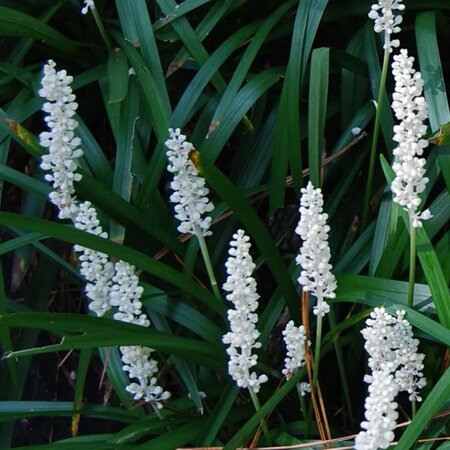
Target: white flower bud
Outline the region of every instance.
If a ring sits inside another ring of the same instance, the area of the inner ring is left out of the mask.
[[[81,11],[81,13],[85,15],[86,14],[89,12],[89,9],[95,9],[95,5],[94,0],[84,0],[84,6]]]

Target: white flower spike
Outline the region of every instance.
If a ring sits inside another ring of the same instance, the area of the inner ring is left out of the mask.
[[[374,22],[374,31],[377,33],[385,32],[385,41],[384,48],[392,52],[392,48],[400,46],[399,40],[391,40],[391,35],[395,33],[399,33],[401,30],[399,25],[401,24],[403,19],[401,15],[396,15],[394,11],[402,11],[406,8],[402,3],[403,0],[379,0],[378,3],[373,4],[368,15]]]
[[[428,130],[424,122],[428,117],[428,113],[426,101],[422,95],[423,83],[420,72],[413,70],[414,58],[409,56],[407,50],[402,49],[399,54],[394,56],[394,61],[392,65],[392,70],[395,80],[395,91],[393,95],[392,108],[400,124],[394,126],[394,135],[393,140],[399,144],[393,151],[395,157],[393,168],[396,176],[391,185],[391,189],[394,195],[394,201],[404,208],[408,213],[412,227],[417,228],[422,227],[422,220],[429,220],[432,216],[428,208],[420,213],[419,208],[421,203],[420,194],[424,191],[429,179],[424,176],[426,160],[420,157],[423,153],[424,148],[428,147],[428,141],[422,138]]]
[[[365,420],[360,425],[365,431],[360,431],[355,440],[355,449],[360,450],[374,450],[387,448],[394,437],[394,430],[398,416],[395,398],[400,391],[408,392],[410,401],[422,401],[417,391],[426,385],[426,381],[422,374],[424,354],[418,353],[419,340],[413,338],[412,327],[406,319],[404,311],[397,311],[396,316],[391,315],[382,307],[374,309],[366,321],[366,327],[362,331],[365,341],[365,348],[369,355],[368,365],[372,371],[372,375],[366,375],[364,379],[369,385],[369,395],[366,399],[365,406]]]
[[[406,319],[404,311],[397,311],[396,317],[390,315],[384,308],[375,308],[366,322],[367,327],[362,330],[362,334],[365,340],[365,348],[369,355],[368,365],[372,371],[387,371],[392,373],[400,391],[407,391],[410,400],[422,401],[417,391],[427,384],[422,372],[424,355],[418,352],[419,341],[413,337],[412,327]],[[371,382],[370,377],[366,377],[367,382]]]
[[[287,323],[287,324],[282,333],[287,352],[286,355],[284,368],[282,372],[286,377],[288,379],[300,368],[305,364],[305,347],[307,340],[304,326],[295,327],[293,319]]]
[[[250,249],[249,237],[245,235],[244,230],[239,230],[233,235],[233,239],[230,243],[229,257],[226,263],[228,277],[222,289],[230,293],[225,297],[234,304],[235,309],[229,309],[227,313],[231,331],[223,336],[223,343],[228,344],[227,353],[229,357],[228,370],[230,375],[239,387],[251,389],[255,393],[259,393],[260,385],[268,380],[266,375],[257,376],[255,372],[249,372],[257,363],[257,355],[252,353],[253,349],[261,348],[261,344],[257,340],[260,334],[256,327],[258,319],[257,310],[259,296],[256,291],[256,281],[252,276],[255,266],[249,253]]]
[[[301,192],[302,194],[300,202],[300,220],[295,231],[300,236],[303,241],[299,254],[296,258],[296,263],[302,267],[301,275],[298,279],[299,284],[302,285],[304,291],[311,292],[317,299],[317,304],[313,309],[314,314],[322,317],[331,310],[325,299],[335,297],[335,290],[337,286],[335,278],[331,271],[332,267],[329,261],[331,257],[330,250],[327,240],[330,228],[326,223],[328,216],[323,210],[323,196],[320,188],[315,189],[310,181],[306,188],[302,188]]]
[[[182,233],[187,233],[194,234],[201,233],[204,237],[213,234],[209,230],[211,223],[211,217],[205,215],[214,209],[214,205],[209,201],[208,197],[209,191],[203,178],[199,176],[197,169],[191,160],[190,155],[194,148],[192,144],[186,140],[186,136],[182,134],[178,127],[177,130],[169,129],[170,138],[165,143],[168,149],[167,154],[169,161],[167,170],[175,175],[170,187],[174,191],[169,200],[175,204],[175,217],[181,222],[177,229]]]
[[[40,144],[49,149],[49,154],[42,156],[41,168],[50,172],[45,178],[53,184],[54,191],[50,195],[50,199],[58,207],[60,219],[71,219],[77,229],[107,239],[108,235],[101,227],[95,207],[87,201],[78,204],[75,195],[74,181],[81,181],[81,175],[76,173],[77,167],[76,159],[83,155],[80,139],[73,136],[78,123],[73,117],[78,106],[70,85],[73,79],[63,70],[57,72],[55,62],[51,60],[45,65],[42,87],[38,94],[47,99],[42,110],[48,114],[45,118],[50,131],[40,134]],[[114,306],[118,309],[114,315],[114,319],[148,327],[150,322],[142,311],[141,296],[143,292],[133,266],[120,260],[114,264],[109,260],[108,255],[76,244],[73,251],[80,253],[80,272],[86,279],[86,295],[90,299],[89,308],[98,316],[102,316]],[[162,408],[162,401],[170,397],[170,393],[166,392],[158,385],[155,376],[157,369],[157,363],[151,356],[154,350],[146,347],[121,347],[123,370],[129,373],[130,379],[137,379],[138,383],[132,382],[125,388],[134,395],[134,399],[152,402],[153,406],[158,409]]]
[[[355,437],[355,444],[354,448],[357,450],[371,450],[386,449],[394,439],[394,431],[398,417],[397,404],[394,400],[398,392],[398,388],[390,372],[376,371],[372,375],[373,380],[369,387],[369,394],[365,402],[365,421],[361,422],[361,427],[366,431],[362,431]]]
[[[73,219],[78,211],[74,195],[75,191],[74,182],[81,180],[81,175],[76,173],[77,167],[76,159],[82,156],[83,152],[80,148],[81,143],[80,139],[74,136],[74,131],[78,126],[78,122],[73,118],[77,108],[76,97],[72,91],[71,84],[74,78],[69,76],[65,70],[55,71],[56,63],[50,59],[44,68],[44,75],[42,79],[42,87],[39,91],[39,95],[47,100],[43,105],[42,110],[46,113],[45,120],[49,128],[48,132],[41,133],[39,137],[41,146],[48,148],[48,153],[42,157],[41,169],[51,172],[45,176],[46,181],[51,182],[54,190],[49,197],[52,203],[58,207],[60,219]]]

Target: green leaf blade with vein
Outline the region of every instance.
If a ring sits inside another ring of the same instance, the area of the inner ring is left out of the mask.
[[[316,187],[321,187],[321,183],[320,170],[322,162],[322,156],[324,148],[324,135],[326,116],[328,93],[329,63],[329,48],[319,48],[312,52],[309,96],[308,123],[308,147],[310,178],[312,184]]]
[[[217,300],[213,295],[196,284],[188,275],[179,272],[164,263],[155,260],[133,249],[67,226],[35,218],[22,216],[16,214],[4,212],[0,212],[0,225],[5,225],[47,234],[55,238],[74,244],[78,244],[107,254],[120,259],[145,270],[161,279],[166,281],[189,293],[214,311],[223,312],[225,308],[223,304],[219,304]]]
[[[28,37],[37,40],[41,40],[48,46],[56,48],[71,57],[80,56],[80,52],[75,43],[56,30],[52,27],[29,15],[20,11],[9,8],[4,6],[0,6],[0,35],[5,36],[11,36]]]
[[[441,62],[437,39],[436,20],[436,12],[428,12],[417,15],[416,24],[416,36],[420,67],[424,82],[424,94],[428,105],[429,117],[432,133],[438,132],[439,127],[450,122],[450,111]],[[446,144],[444,147],[437,149],[438,158],[447,188],[450,193],[450,145]]]
[[[188,338],[180,337],[132,324],[109,319],[90,316],[80,316],[68,313],[15,313],[1,316],[0,323],[4,326],[47,330],[59,334],[74,333],[63,337],[59,344],[51,345],[29,349],[13,351],[5,357],[20,357],[72,349],[82,349],[117,346],[122,345],[141,345],[182,357],[187,355],[194,361],[200,362],[220,372],[224,372],[225,364],[225,353],[222,346]]]
[[[300,187],[302,166],[300,140],[300,114],[299,110],[300,96],[300,91],[315,36],[322,16],[329,0],[301,0],[297,8],[289,60],[286,71],[286,76],[283,86],[278,110],[272,161],[270,184],[270,210],[271,214],[283,205],[285,194],[285,186],[288,167],[290,163],[295,188]]]

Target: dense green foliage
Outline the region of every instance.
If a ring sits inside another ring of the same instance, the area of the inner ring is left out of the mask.
[[[429,134],[438,136],[426,151],[428,184],[423,199],[434,215],[417,233],[418,262],[413,309],[406,308],[409,264],[409,232],[403,211],[393,202],[389,187],[394,119],[391,110],[392,78],[388,73],[376,164],[367,224],[362,223],[370,146],[381,72],[382,44],[367,16],[370,0],[185,0],[177,7],[175,0],[96,0],[98,16],[81,14],[78,0],[0,0],[0,176],[1,194],[0,341],[3,352],[15,356],[3,360],[0,376],[0,448],[30,444],[29,449],[48,449],[46,443],[58,441],[60,449],[171,450],[179,447],[220,445],[227,450],[250,444],[262,419],[266,417],[273,445],[289,445],[319,440],[315,420],[311,426],[301,412],[295,386],[307,374],[303,369],[286,383],[281,374],[285,350],[280,333],[290,316],[300,324],[302,313],[295,261],[299,242],[293,231],[298,220],[299,188],[309,179],[323,190],[330,227],[330,244],[338,288],[330,319],[325,319],[319,380],[333,438],[346,437],[334,446],[351,446],[364,412],[366,360],[360,329],[373,306],[383,305],[391,312],[404,308],[426,355],[424,401],[410,426],[398,428],[399,448],[437,449],[439,443],[414,444],[417,439],[446,436],[447,417],[434,418],[448,407],[450,388],[447,349],[450,345],[450,226],[450,147],[446,146],[450,113],[446,90],[450,69],[445,53],[448,38],[450,2],[443,0],[407,0],[400,39],[421,68],[430,115]],[[225,281],[224,265],[231,236],[239,226],[251,237],[258,285],[261,341],[258,369],[270,377],[259,393],[261,409],[256,414],[246,390],[239,391],[227,373],[225,348],[220,340],[227,330],[225,301],[218,302],[211,290],[196,238],[180,238],[170,202],[164,143],[170,127],[180,127],[200,152],[199,169],[209,186],[214,204],[212,234],[206,240],[219,286]],[[79,167],[84,179],[76,184],[77,196],[96,205],[110,241],[95,237],[54,219],[56,209],[46,200],[50,189],[39,166],[40,147],[36,138],[44,128],[39,91],[43,65],[50,59],[73,76],[84,156]],[[153,325],[148,329],[88,314],[82,280],[70,249],[76,242],[137,266],[144,291],[143,303]],[[149,405],[135,404],[124,388],[129,381],[121,368],[117,345],[146,345],[157,350],[161,368],[159,382],[173,394],[158,418]],[[51,393],[30,392],[31,379],[43,376],[60,380]],[[48,417],[46,432],[40,437],[23,428],[25,419]],[[400,423],[410,419],[411,408],[406,397],[400,399]],[[310,315],[311,336],[314,336],[315,316]],[[37,368],[50,364],[55,373]]]

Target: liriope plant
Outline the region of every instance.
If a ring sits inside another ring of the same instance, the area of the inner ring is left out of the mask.
[[[21,35],[23,41],[5,39],[5,64],[0,64],[1,150],[11,157],[0,164],[0,176],[6,181],[3,200],[0,224],[8,239],[1,243],[2,254],[8,253],[0,315],[0,341],[6,356],[0,391],[0,410],[7,424],[0,428],[0,441],[22,446],[23,436],[12,438],[12,421],[32,415],[72,417],[70,431],[58,426],[54,439],[64,448],[176,448],[217,446],[227,450],[246,446],[326,446],[337,440],[357,449],[387,448],[397,437],[399,449],[413,448],[421,432],[432,440],[443,434],[450,377],[441,361],[450,342],[448,305],[448,170],[446,154],[428,144],[447,140],[445,122],[445,82],[435,91],[429,74],[440,74],[440,62],[428,61],[419,48],[437,48],[420,33],[417,37],[422,78],[407,51],[412,21],[400,32],[403,10],[407,21],[428,6],[406,1],[380,1],[374,5],[307,0],[264,3],[118,0],[114,3],[95,1],[46,3],[40,12],[30,3],[0,8],[0,32]],[[60,365],[74,386],[73,401],[28,401],[23,391],[28,370],[26,356],[68,351]],[[380,126],[386,123],[386,89],[396,118],[392,167],[382,158],[385,182],[377,165]],[[28,291],[22,303],[8,297],[18,273],[24,275],[20,285]],[[435,35],[433,14],[421,13],[416,27]],[[86,430],[97,417],[120,423],[116,428]],[[380,33],[384,56],[380,78],[377,74],[378,54],[373,32]],[[73,300],[89,314],[66,313],[64,300]],[[26,155],[9,140],[13,138],[32,155],[23,171],[16,170]],[[46,330],[52,345],[37,343],[33,329]],[[381,190],[390,186],[393,195],[381,198],[383,215],[376,210]],[[379,85],[376,110],[367,89]],[[104,405],[90,391],[101,382]],[[286,192],[285,208],[272,214]],[[14,200],[23,192],[19,215]],[[365,25],[360,33],[345,24]],[[425,125],[429,114],[433,138]],[[403,433],[400,423],[412,419]],[[56,291],[55,274],[62,277]],[[336,80],[342,74],[342,92]],[[310,103],[303,102],[308,88]],[[349,44],[345,52],[334,50]]]

